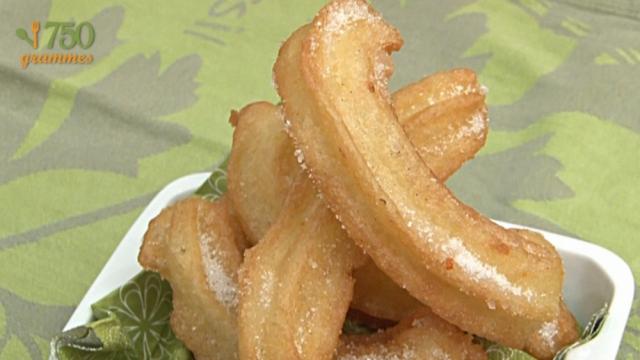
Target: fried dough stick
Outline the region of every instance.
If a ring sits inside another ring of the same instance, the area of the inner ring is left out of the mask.
[[[413,144],[419,149],[422,157],[429,160],[435,174],[444,181],[483,146],[488,129],[488,119],[483,94],[473,71],[466,69],[456,69],[433,74],[396,92],[394,98],[396,103],[404,104],[400,120]],[[258,102],[246,106],[242,110],[232,113],[231,122],[235,128],[229,168],[229,197],[235,199],[234,207],[247,233],[253,233],[254,238],[261,238],[280,212],[294,176],[302,170],[296,162],[293,145],[283,129],[283,121],[278,107],[266,102]],[[384,275],[368,260],[367,265],[355,271],[356,284],[352,306],[371,315],[394,320],[401,320],[401,315],[423,306]]]
[[[399,120],[420,154],[432,164],[433,170],[443,181],[452,174],[466,161],[472,158],[485,142],[488,129],[488,121],[483,92],[473,71],[466,69],[456,69],[433,74],[396,92],[393,97],[398,106]],[[228,176],[229,196],[248,240],[255,245],[274,222],[281,210],[294,178],[301,170],[294,156],[294,147],[284,128],[280,108],[267,102],[257,102],[248,105],[239,111],[233,111],[229,122],[235,127]],[[443,155],[447,161],[438,161]],[[260,131],[252,130],[259,127]]]
[[[356,282],[354,289],[354,297],[352,301],[352,307],[372,316],[384,319],[400,321],[425,306],[411,296],[403,289],[398,286],[385,274],[378,269],[369,258],[364,266],[357,269],[354,275]],[[541,359],[551,359],[561,349],[575,342],[580,335],[577,322],[562,300],[560,303],[560,315],[553,320],[538,324],[531,332],[524,348]],[[525,229],[510,229],[510,231],[516,232],[531,242],[536,242],[542,246],[549,247],[549,251],[553,251],[552,245],[547,242],[540,234]]]
[[[425,306],[399,286],[377,267],[371,259],[367,258],[365,264],[357,269],[354,273],[355,282],[354,291],[351,307],[373,317],[396,321],[400,321],[409,314]]]
[[[358,268],[354,274],[356,281],[354,291],[354,296],[351,306],[373,316],[399,321],[415,310],[424,306],[412,297],[403,289],[398,286],[375,266],[369,259],[365,265]],[[272,132],[279,132],[283,131],[277,126],[283,122],[278,115],[278,110],[276,106],[266,103],[258,103],[249,105],[235,115],[236,132],[242,132],[241,136],[236,135],[236,139],[243,141],[251,141],[261,136],[274,139]],[[465,113],[458,109],[451,109],[451,116],[449,120],[455,131],[448,127],[438,127],[451,132],[451,136],[444,132],[438,140],[430,139],[432,145],[443,147],[448,144],[455,145],[455,141],[451,144],[448,139],[463,139],[455,133],[467,133],[472,123],[468,117],[465,122],[458,119],[464,119]],[[562,319],[558,324],[558,335],[552,340],[559,344],[568,344],[574,341],[577,336],[575,321],[569,312],[564,308]],[[267,163],[263,157],[269,155],[269,149],[281,147],[278,143],[270,144],[263,142],[265,148],[257,147],[252,148],[253,160],[257,163]],[[433,157],[432,163],[436,169],[448,169],[450,164],[448,152],[441,156]],[[252,172],[245,172],[259,178],[269,178],[275,171],[266,167],[262,167]],[[245,166],[244,161],[252,157],[243,155],[234,164],[241,167]],[[449,146],[448,149],[455,154],[462,151],[466,147]],[[246,193],[249,200],[255,198],[253,192],[263,190],[251,188]],[[429,122],[426,117],[423,125],[427,130],[431,124],[438,124],[437,120]],[[264,216],[274,215],[275,211],[267,207]],[[288,137],[280,137],[278,141],[289,142]],[[448,173],[435,173],[439,176],[447,177]],[[234,144],[234,152],[237,151],[238,140]],[[539,331],[532,331],[533,334],[544,333]],[[264,253],[272,251],[266,247]],[[425,147],[430,142],[422,142]],[[414,140],[416,146],[420,146],[418,142]],[[544,240],[543,244],[550,245]],[[468,100],[461,100],[462,104]],[[428,150],[425,154],[432,153]],[[472,153],[465,157],[471,157]],[[292,151],[286,152],[291,155]]]
[[[406,133],[422,159],[429,163],[435,176],[443,182],[451,175],[466,161],[472,158],[484,144],[488,127],[488,120],[484,106],[484,97],[477,94],[461,94],[453,98],[430,106],[402,123]],[[408,313],[424,306],[377,268],[369,258],[363,267],[356,269],[354,276],[356,280],[352,307],[370,315],[386,319],[399,321]],[[455,85],[466,90],[472,86]],[[425,89],[418,93],[429,94],[429,90]],[[435,74],[434,78],[441,78],[442,74]],[[434,97],[427,97],[434,103]],[[442,93],[439,89],[436,94]]]
[[[428,108],[451,99],[457,98],[460,99],[468,95],[478,94],[485,95],[487,91],[486,87],[479,85],[475,72],[469,69],[461,68],[436,72],[414,83],[405,86],[399,90],[392,94],[392,105],[400,123],[404,126],[405,122]]]
[[[339,223],[294,161],[292,166],[289,159],[294,159],[291,141],[282,130],[283,122],[279,109],[275,106],[263,102],[251,104],[231,116],[235,128],[230,164],[230,185],[230,195],[241,203],[246,224],[268,224],[279,213],[279,217],[260,242],[246,253],[242,274],[242,286],[239,316],[240,340],[241,359],[330,359],[338,342],[338,338],[353,291],[352,271],[355,266],[362,262],[362,255],[340,227]],[[429,122],[433,131],[429,134],[415,130],[416,141],[430,141],[449,156],[434,156],[434,163],[441,172],[452,172],[475,153],[484,143],[488,123],[483,95],[476,93],[448,99],[441,93],[441,105],[427,114],[434,119],[423,116],[406,121],[412,126]],[[299,178],[292,190],[281,186],[290,183],[291,174],[286,171],[297,173]],[[283,210],[279,203],[285,190],[291,190]],[[435,81],[428,81],[436,84],[443,81],[441,76]],[[434,114],[439,115],[443,121],[435,120]],[[446,119],[449,126],[441,126]],[[453,73],[470,73],[466,70]]]
[[[292,186],[294,180],[301,170],[295,159],[293,145],[285,131],[280,108],[268,102],[257,102],[248,105],[239,111],[232,112],[230,122],[234,127],[233,142],[228,168],[228,195],[236,215],[249,242],[254,245],[263,237],[274,222],[282,209],[286,197]]]
[[[173,308],[170,321],[171,327],[176,335],[194,354],[198,360],[237,359],[237,329],[235,316],[237,301],[237,272],[243,257],[235,244],[243,236],[239,227],[229,215],[225,201],[212,202],[197,198],[188,198],[164,210],[155,219],[151,221],[137,260],[145,269],[159,272],[162,277],[170,282],[173,292]]]
[[[304,174],[300,174],[299,180],[295,184],[278,219],[258,245],[246,251],[241,273],[241,293],[239,309],[239,350],[241,359],[331,359],[337,346],[340,333],[352,295],[353,287],[352,270],[363,258],[360,249],[351,241],[346,241],[344,233],[335,219]]]
[[[542,322],[558,317],[563,266],[556,252],[525,241],[523,237],[505,230],[460,203],[434,176],[412,147],[396,120],[386,94],[386,80],[389,74],[389,51],[398,49],[401,44],[398,32],[388,25],[363,1],[341,0],[331,3],[319,13],[301,47],[292,40],[281,50],[275,70],[279,92],[283,99],[286,116],[291,122],[290,131],[303,153],[312,178],[353,238],[394,281],[404,285],[412,294],[428,305],[439,315],[466,330],[516,348],[524,348],[529,334]]]
[[[424,359],[443,360],[480,360],[487,359],[487,354],[481,346],[473,343],[472,336],[464,333],[454,326],[441,319],[425,307],[402,320],[399,324],[388,330],[371,335],[364,335],[344,336],[338,351],[337,360],[391,359],[406,360],[420,360]]]

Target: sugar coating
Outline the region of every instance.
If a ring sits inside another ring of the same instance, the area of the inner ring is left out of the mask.
[[[484,132],[487,127],[489,120],[486,116],[486,111],[483,109],[473,113],[469,119],[468,123],[458,129],[454,129],[452,124],[449,125],[450,134],[443,143],[438,143],[430,144],[430,146],[421,146],[420,150],[425,153],[443,156],[450,146],[461,141],[461,140],[469,137],[482,138]]]
[[[284,122],[284,130],[288,133],[290,133],[290,128],[291,130],[292,123],[289,119],[285,119]]]
[[[538,333],[549,348],[555,348],[555,338],[558,333],[558,324],[557,319],[553,321],[544,323],[538,331]]]
[[[219,259],[223,254],[210,246],[213,242],[210,234],[202,233],[199,239],[205,273],[209,287],[214,293],[217,300],[230,310],[236,307],[238,303],[238,287],[236,283],[223,266]]]
[[[461,128],[460,131],[455,134],[455,138],[458,140],[471,136],[475,136],[478,137],[482,134],[486,127],[485,120],[485,114],[484,110],[479,110],[472,115],[470,121],[468,125]]]
[[[302,319],[302,323],[298,326],[296,330],[296,334],[294,340],[294,345],[299,355],[304,355],[304,345],[306,341],[307,335],[311,333],[315,323],[314,319],[317,312],[317,308],[312,307],[306,310],[304,317]]]
[[[466,128],[465,129],[467,133],[474,134],[478,134],[484,130],[485,126],[484,115],[484,111],[478,111],[472,115],[471,122],[471,126]]]
[[[494,285],[502,291],[518,297],[522,297],[530,303],[537,295],[529,288],[524,288],[511,282],[503,273],[498,272],[497,268],[484,262],[466,248],[462,241],[456,237],[450,237],[437,241],[445,241],[437,246],[441,249],[443,262],[448,258],[452,258],[456,266],[466,273],[467,277],[476,283],[490,283]],[[434,235],[436,228],[433,224],[416,215],[416,211],[406,206],[400,206],[399,209],[403,217],[408,220],[408,226],[414,229],[418,232],[419,237],[429,244],[433,245],[436,241]],[[491,309],[496,308],[493,300],[487,302],[487,307]],[[455,201],[451,197],[447,201]]]
[[[337,360],[411,360],[416,359],[416,354],[414,350],[408,346],[405,346],[400,349],[396,349],[390,350],[381,344],[370,350],[370,351],[360,354],[349,353],[343,354],[337,357]],[[357,351],[355,346],[350,345],[348,351],[353,352]],[[436,357],[439,359],[443,357]]]
[[[457,84],[459,85],[452,86],[426,98],[426,102],[428,106],[432,106],[446,99],[451,99],[455,97],[472,94],[479,93],[484,95],[489,91],[483,84],[478,87],[473,84],[469,84],[465,86]],[[420,91],[419,96],[423,98],[424,93]],[[411,108],[415,110],[415,105],[412,105]]]
[[[387,75],[389,68],[384,62],[380,62],[380,61],[375,64],[374,69],[374,79],[376,83],[377,88],[381,91],[385,92],[388,87],[389,78]]]
[[[331,3],[326,7],[327,13],[327,20],[324,26],[324,30],[330,33],[335,33],[339,34],[345,31],[345,30],[351,23],[362,20],[372,21],[381,18],[377,15],[371,13],[366,3],[360,1],[350,0],[352,1],[337,2]],[[320,27],[323,24],[316,22],[316,26]]]
[[[469,276],[471,280],[477,283],[483,281],[491,282],[496,285],[501,289],[518,297],[525,297],[527,301],[531,301],[534,295],[530,289],[526,289],[514,284],[503,274],[498,272],[496,268],[483,262],[465,247],[463,243],[460,239],[454,237],[448,240],[442,247],[443,252],[454,259],[455,263]]]
[[[333,2],[326,6],[324,10],[326,12],[324,18],[319,20],[314,21],[313,25],[321,36],[313,36],[308,37],[310,54],[314,55],[319,47],[318,41],[324,46],[325,51],[332,48],[331,44],[337,36],[342,35],[354,25],[357,21],[366,21],[371,22],[381,19],[380,15],[372,12],[364,1],[352,0]],[[332,68],[326,67],[321,75],[324,79],[332,76]]]
[[[294,156],[295,156],[297,161],[301,164],[304,163],[304,155],[302,151],[303,150],[297,149],[294,152]]]
[[[496,308],[496,304],[494,300],[487,300],[486,303],[487,307],[491,310],[495,310]]]
[[[265,308],[270,307],[271,303],[271,298],[270,293],[271,293],[275,283],[274,278],[274,274],[270,271],[266,271],[261,273],[261,278],[262,286],[260,290],[260,305]]]
[[[372,346],[364,345],[368,348],[365,350],[361,348],[356,344],[350,342],[346,347],[346,352],[337,357],[337,360],[411,360],[423,358],[425,349],[419,350],[415,349],[413,345],[407,342],[403,343],[392,342],[388,343],[382,342]],[[434,345],[430,350],[427,359],[448,360],[452,358],[447,352],[437,345]],[[411,329],[427,328],[433,325],[426,317],[419,317],[412,320],[411,325]]]
[[[258,290],[259,303],[257,304],[266,312],[271,305],[271,293],[273,292],[275,285],[274,273],[269,270],[260,272],[260,287]],[[255,359],[265,359],[265,348],[263,345],[265,333],[264,334],[264,329],[267,320],[265,317],[261,317],[258,324],[255,325],[258,330],[253,338],[255,354]],[[248,277],[241,273],[240,276],[243,280],[244,284],[244,288],[248,291],[247,295],[253,291],[253,287]],[[247,269],[241,268],[242,273]],[[260,260],[260,256],[257,256],[256,260]]]
[[[303,151],[301,149],[297,149],[294,151],[294,155],[298,163],[304,171],[305,169],[306,171],[307,167],[305,163],[305,159]]]

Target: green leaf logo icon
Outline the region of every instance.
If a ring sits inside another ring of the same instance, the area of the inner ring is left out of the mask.
[[[33,40],[29,38],[27,31],[22,28],[18,28],[17,30],[16,28],[16,36],[20,39],[24,40],[26,42],[30,45],[34,44],[33,43]]]

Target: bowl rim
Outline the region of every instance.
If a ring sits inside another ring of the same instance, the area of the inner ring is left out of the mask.
[[[587,258],[594,262],[606,276],[613,286],[613,291],[606,316],[601,329],[597,336],[585,343],[576,347],[567,353],[566,360],[591,359],[615,359],[624,333],[633,302],[635,287],[633,274],[629,266],[620,256],[601,246],[571,237],[535,228],[494,220],[498,224],[508,228],[513,227],[525,228],[539,232],[556,247],[559,252],[570,253]]]

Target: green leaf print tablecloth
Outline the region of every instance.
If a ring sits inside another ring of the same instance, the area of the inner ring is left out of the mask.
[[[204,0],[161,2],[142,0],[83,1],[77,0],[3,0],[0,4],[0,280],[0,359],[47,359],[50,339],[59,331],[129,226],[156,192],[171,180],[189,173],[212,169],[224,156],[230,145],[229,111],[255,100],[278,100],[271,84],[271,67],[281,41],[298,26],[310,20],[324,0]],[[458,67],[472,67],[489,88],[491,131],[486,148],[448,182],[457,196],[491,217],[568,234],[605,246],[622,256],[640,279],[640,3],[631,1],[469,0],[465,1],[373,0],[373,4],[402,32],[406,45],[395,57],[396,71],[391,85],[396,88],[437,70]],[[87,49],[46,48],[53,29],[45,27],[47,21],[89,23],[95,28],[95,42]],[[25,70],[21,66],[22,55],[49,52],[91,54],[92,64],[30,64]],[[620,351],[620,359],[640,359],[640,308],[636,300]],[[39,49],[31,47],[33,21],[41,21]]]

